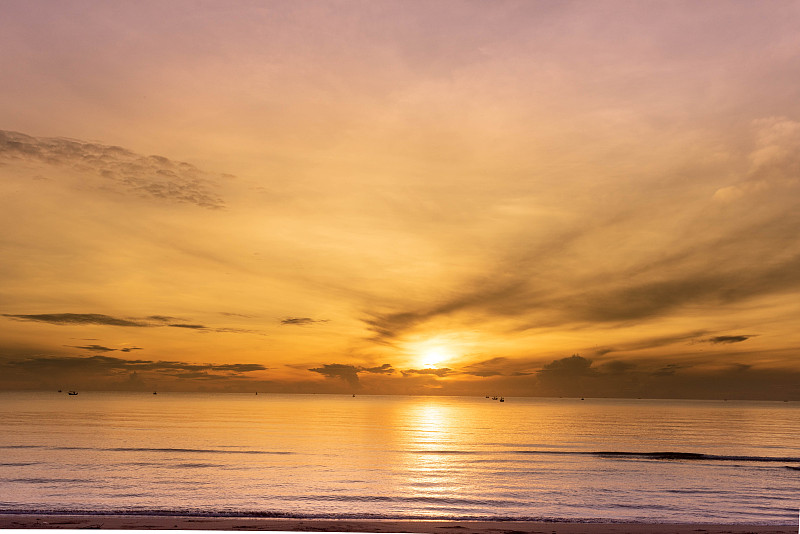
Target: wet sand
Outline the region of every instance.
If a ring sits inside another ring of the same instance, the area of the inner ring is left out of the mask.
[[[0,529],[88,529],[133,530],[199,530],[244,531],[251,530],[297,532],[347,532],[461,534],[752,534],[797,534],[798,526],[754,525],[610,523],[531,522],[525,521],[484,522],[474,521],[361,520],[287,519],[212,517],[113,515],[88,515],[0,514]]]

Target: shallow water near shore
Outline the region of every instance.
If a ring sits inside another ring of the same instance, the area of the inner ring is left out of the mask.
[[[618,521],[796,525],[800,501],[800,404],[773,402],[507,398],[504,404],[485,398],[373,396],[81,392],[76,397],[54,392],[0,392],[0,507],[3,511],[108,512],[314,518],[448,519]]]

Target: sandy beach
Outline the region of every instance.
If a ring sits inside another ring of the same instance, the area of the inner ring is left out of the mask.
[[[336,520],[248,518],[165,516],[85,515],[0,514],[0,529],[92,529],[125,530],[204,530],[239,531],[344,532],[461,534],[697,534],[796,534],[797,526],[763,525],[680,524],[598,523],[504,521],[500,522],[460,521],[372,520]]]

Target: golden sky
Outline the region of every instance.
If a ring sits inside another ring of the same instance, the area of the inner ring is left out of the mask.
[[[128,2],[8,0],[0,10],[0,388],[13,389],[62,388],[464,394],[696,397],[800,399],[800,68],[800,6],[794,1],[742,2],[524,1],[473,2],[245,1]]]

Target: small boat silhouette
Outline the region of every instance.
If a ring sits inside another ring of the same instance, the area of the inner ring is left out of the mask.
[[[499,402],[505,402],[504,399],[504,397],[500,397]]]
[[[70,391],[69,390],[68,395],[78,395],[78,392],[76,391]]]

